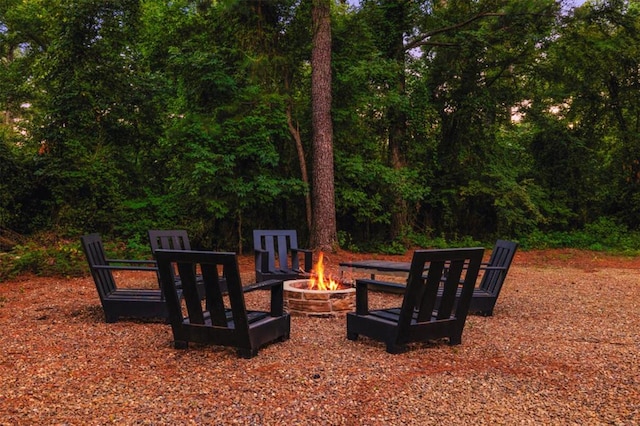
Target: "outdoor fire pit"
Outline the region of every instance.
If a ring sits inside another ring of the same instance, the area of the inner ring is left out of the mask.
[[[310,278],[284,281],[284,299],[285,309],[292,315],[327,317],[335,317],[353,311],[355,306],[355,287],[324,276],[323,256],[321,252],[317,265]]]
[[[284,298],[285,308],[291,315],[299,315],[327,317],[333,317],[353,311],[355,304],[355,288],[349,287],[333,290],[317,290],[308,288],[310,280],[306,279],[284,281]]]

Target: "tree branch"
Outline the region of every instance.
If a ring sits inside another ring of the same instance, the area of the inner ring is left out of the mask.
[[[480,19],[488,17],[495,17],[508,16],[504,13],[499,13],[487,12],[478,14],[465,21],[460,22],[456,24],[434,30],[421,35],[414,39],[409,41],[405,46],[405,51],[407,51],[425,45],[436,45],[436,44],[428,41],[429,38],[439,34],[455,30],[466,26]]]

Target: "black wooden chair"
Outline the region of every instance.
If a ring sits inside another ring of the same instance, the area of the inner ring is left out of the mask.
[[[155,253],[157,249],[174,250],[191,250],[191,246],[187,231],[185,230],[148,230],[149,241],[153,255],[155,259]],[[198,280],[198,291],[203,300],[205,296],[204,286],[201,279]],[[221,278],[220,282],[221,290],[226,293],[226,280]],[[177,284],[178,290],[182,286],[178,280]]]
[[[107,259],[101,238],[98,234],[89,234],[81,237],[81,244],[87,260],[105,315],[106,322],[111,323],[116,322],[120,317],[143,318],[161,318],[165,320],[168,318],[168,310],[161,289],[126,289],[117,287],[112,271],[117,270],[147,271],[157,273],[154,261],[113,259]]]
[[[518,245],[516,242],[502,240],[498,240],[495,245],[488,263],[481,267],[482,277],[479,286],[474,289],[470,308],[470,312],[485,316],[489,316],[493,315],[493,311],[516,252]]]
[[[293,230],[253,230],[253,237],[255,258],[256,282],[272,279],[290,280],[304,277],[308,275],[312,268],[312,250],[298,248],[297,231]],[[300,266],[300,257],[303,256],[303,270]]]
[[[510,267],[518,246],[517,243],[503,240],[498,240],[494,247],[488,263],[483,263],[480,270],[481,276],[479,285],[474,289],[469,310],[469,313],[485,316],[492,316],[494,308]],[[442,297],[442,291],[440,291],[438,296]],[[458,298],[460,295],[460,290],[458,290]]]
[[[247,358],[257,355],[259,348],[270,342],[288,340],[290,333],[290,315],[283,310],[283,280],[274,280],[266,281],[243,288],[236,255],[232,253],[193,251],[157,250],[156,255],[162,286],[168,306],[170,322],[174,338],[174,346],[179,349],[187,348],[190,342],[236,347],[240,356]],[[247,310],[244,297],[245,292],[259,289],[270,289],[271,301],[270,311]],[[202,273],[206,294],[206,304],[203,308],[196,287],[196,269]],[[173,270],[177,270],[182,284],[183,303],[176,293]],[[228,298],[223,296],[218,285],[223,270],[226,274]]]
[[[152,252],[155,257],[155,251],[159,249],[174,250],[191,250],[191,246],[187,231],[185,230],[149,230],[148,233],[150,244]]]
[[[409,276],[406,285],[374,281],[378,284],[405,290],[401,307],[375,310],[370,310],[368,303],[368,288],[371,280],[361,279],[356,280],[356,312],[347,314],[347,338],[354,341],[361,335],[384,342],[388,353],[399,353],[405,351],[407,343],[420,342],[447,337],[450,345],[460,344],[463,331],[474,287],[482,261],[484,248],[462,248],[464,249],[420,250],[414,252]],[[445,287],[442,297],[438,298],[438,293],[441,283]],[[456,295],[460,283],[462,283],[461,295],[457,300]]]

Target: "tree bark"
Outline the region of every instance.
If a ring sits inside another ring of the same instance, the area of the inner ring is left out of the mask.
[[[333,146],[333,132],[331,112],[332,97],[331,90],[332,77],[331,72],[331,38],[330,15],[330,0],[313,0],[312,7],[313,42],[311,62],[312,70],[312,97],[313,159],[312,186],[313,213],[311,233],[311,245],[314,249],[324,251],[333,251],[337,245],[337,231],[335,205]]]

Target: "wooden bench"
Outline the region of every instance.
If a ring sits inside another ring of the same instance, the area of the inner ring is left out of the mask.
[[[363,260],[359,261],[339,262],[339,268],[341,276],[344,277],[345,272],[352,272],[356,271],[363,274],[369,274],[372,280],[376,280],[376,275],[381,275],[403,277],[407,277],[410,270],[410,262],[403,262],[379,260]]]
[[[368,274],[371,279],[366,279],[369,289],[389,293],[403,293],[406,285],[406,279],[410,271],[411,262],[404,262],[380,260],[362,260],[360,261],[339,262],[339,267],[341,279],[346,280],[353,272],[357,272],[361,274]],[[375,278],[382,275],[389,279],[381,279]]]
[[[105,315],[105,321],[109,323],[117,322],[120,317],[143,318],[161,318],[165,320],[168,318],[168,310],[161,289],[132,289],[118,288],[112,272],[125,270],[134,271],[147,271],[157,275],[157,269],[154,261],[138,260],[108,259],[105,253],[101,238],[97,233],[81,236],[81,244],[87,260]]]
[[[236,255],[232,253],[174,250],[157,250],[156,254],[162,286],[167,302],[170,322],[174,338],[174,346],[179,349],[187,348],[190,342],[236,347],[240,356],[247,358],[257,355],[259,348],[270,342],[288,340],[290,333],[290,316],[283,309],[283,280],[264,281],[243,288]],[[270,311],[247,310],[243,293],[260,289],[270,290]],[[206,294],[204,308],[198,295],[196,271],[201,272]],[[176,294],[176,282],[173,271],[177,269],[182,287],[183,302]],[[219,284],[223,270],[226,275],[228,297],[223,297]]]
[[[415,342],[422,342],[433,339],[448,338],[449,344],[454,345],[460,344],[474,286],[481,266],[484,248],[464,248],[463,249],[419,250],[414,253],[401,307],[370,310],[368,304],[368,295],[370,280],[356,280],[356,312],[347,314],[347,339],[356,340],[361,335],[384,342],[388,353],[399,353],[405,351],[408,343]],[[456,297],[457,289],[462,282],[461,296]],[[444,286],[442,296],[438,297],[440,286]],[[399,284],[391,283],[395,288]],[[382,285],[384,281],[376,283]]]

